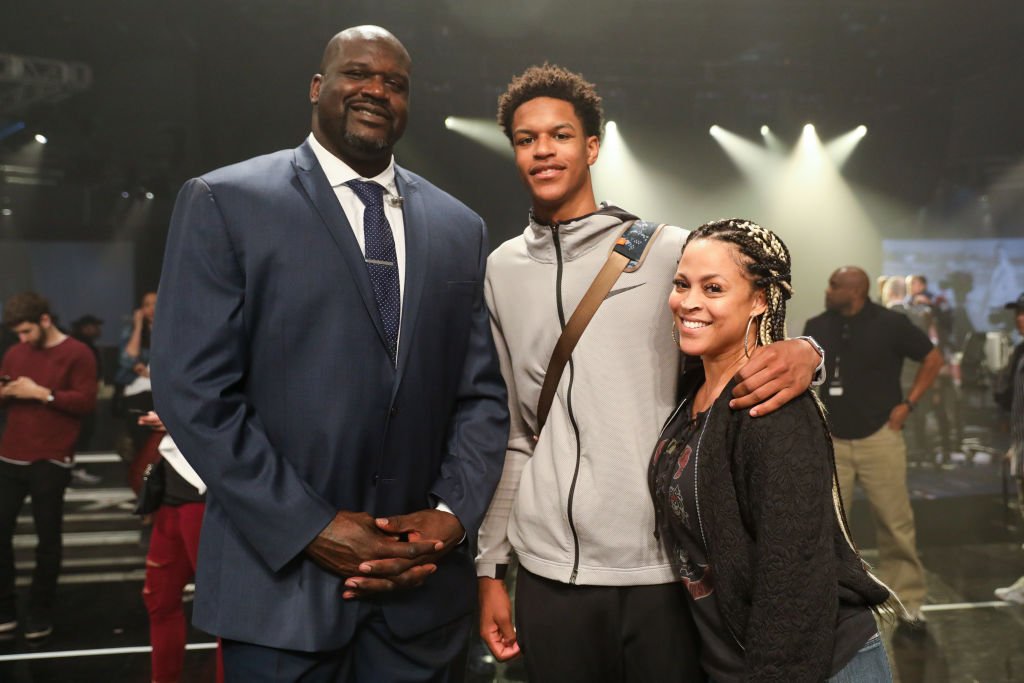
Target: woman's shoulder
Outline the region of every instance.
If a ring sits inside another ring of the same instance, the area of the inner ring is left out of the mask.
[[[739,383],[737,379],[733,379],[719,397],[718,402],[730,411],[734,420],[738,422],[745,427],[756,429],[772,429],[789,423],[802,421],[810,417],[818,418],[822,413],[822,408],[815,394],[809,388],[769,414],[755,417],[750,415],[750,409],[734,410],[728,407],[728,402],[731,398],[733,388]]]
[[[745,436],[745,441],[780,443],[796,445],[809,445],[814,442],[827,440],[829,433],[825,416],[816,396],[808,389],[776,410],[766,415],[755,417],[750,416],[748,409],[732,411],[736,429]]]

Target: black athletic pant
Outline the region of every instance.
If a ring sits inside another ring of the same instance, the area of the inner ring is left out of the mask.
[[[30,610],[47,619],[52,608],[61,563],[64,493],[70,479],[70,468],[65,468],[48,461],[42,461],[21,465],[0,461],[0,620],[14,617],[15,575],[13,540],[18,514],[27,496],[32,496],[32,510],[38,542],[35,553],[35,564],[30,595]]]
[[[701,683],[707,679],[699,665],[699,640],[682,585],[678,583],[647,586],[576,586],[546,579],[530,573],[520,566],[517,580],[515,609],[518,640],[524,656],[530,683],[564,683],[568,681],[586,681],[590,683]]]

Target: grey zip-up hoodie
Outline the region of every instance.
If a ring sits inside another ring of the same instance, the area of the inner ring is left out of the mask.
[[[638,271],[622,274],[586,329],[562,377],[543,433],[535,442],[536,408],[547,364],[562,329],[625,228],[619,210],[607,209],[553,227],[531,220],[523,235],[505,242],[489,256],[485,292],[503,377],[508,385],[511,428],[502,478],[480,530],[477,574],[494,577],[498,565],[508,564],[512,548],[523,566],[534,574],[565,583],[613,586],[648,585],[673,582],[672,566],[655,535],[655,519],[646,479],[649,460],[664,421],[675,407],[680,354],[672,336],[672,318],[667,302],[686,231],[667,225],[660,231]]]

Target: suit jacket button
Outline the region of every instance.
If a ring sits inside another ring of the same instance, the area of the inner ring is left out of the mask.
[[[393,406],[390,408],[389,415],[392,417],[396,416],[398,412],[398,410],[397,406]]]

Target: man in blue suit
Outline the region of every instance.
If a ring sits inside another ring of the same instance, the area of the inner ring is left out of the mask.
[[[210,487],[196,579],[195,624],[223,639],[225,671],[228,681],[448,681],[461,676],[457,656],[465,643],[475,602],[473,561],[463,540],[476,532],[501,472],[508,427],[507,405],[481,290],[488,244],[483,221],[462,203],[393,162],[392,149],[406,126],[411,59],[402,44],[383,28],[364,26],[342,31],[327,44],[320,70],[311,80],[312,134],[301,146],[219,169],[185,184],[175,206],[165,257],[153,340],[152,374],[156,407],[187,459]]]

